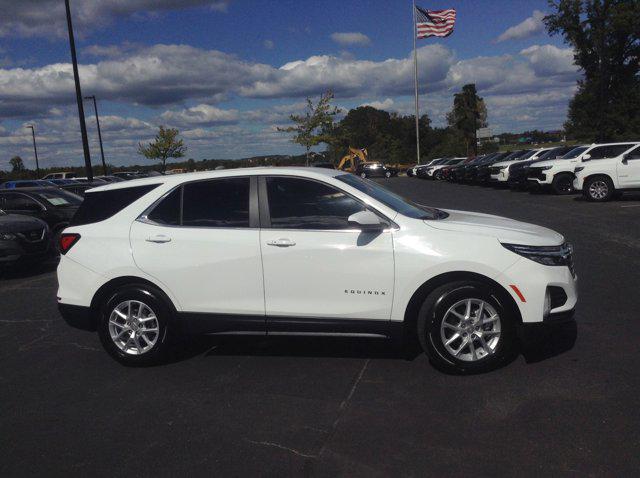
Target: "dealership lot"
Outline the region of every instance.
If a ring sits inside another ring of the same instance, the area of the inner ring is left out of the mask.
[[[576,196],[551,196],[402,178],[380,180],[421,204],[497,214],[550,227],[564,234],[574,245],[581,294],[575,324],[529,331],[523,355],[506,367],[489,374],[468,377],[448,376],[434,370],[422,354],[407,359],[384,342],[362,340],[207,338],[180,345],[171,364],[150,368],[123,368],[106,355],[94,334],[73,330],[61,321],[56,310],[54,264],[35,271],[10,274],[0,280],[0,376],[2,475],[79,473],[101,475],[186,473],[255,476],[319,475],[326,476],[422,476],[428,473],[459,474],[630,474],[640,469],[640,412],[636,404],[640,385],[638,286],[640,279],[640,195],[630,194],[620,201],[593,205]]]

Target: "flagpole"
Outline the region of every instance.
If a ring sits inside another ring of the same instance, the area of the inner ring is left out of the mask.
[[[414,70],[415,101],[415,116],[416,138],[416,144],[417,164],[420,164],[420,149],[419,126],[419,110],[418,87],[418,77],[417,56],[416,41],[417,37],[416,16],[416,11],[415,0],[413,0],[413,36]]]

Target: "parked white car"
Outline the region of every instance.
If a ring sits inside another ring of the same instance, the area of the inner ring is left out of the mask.
[[[418,168],[424,168],[429,166],[443,159],[444,158],[436,158],[431,160],[426,163],[418,165],[416,165],[412,168],[411,169],[411,176],[415,177],[417,173]]]
[[[632,190],[640,190],[640,143],[636,143],[632,145],[626,144],[624,151],[620,153],[622,147],[618,148],[610,147],[609,152],[595,149],[582,156],[581,164],[574,169],[575,177],[573,186],[577,191],[581,191],[588,200],[600,202],[610,200],[616,192],[622,192]]]
[[[529,168],[528,177],[528,181],[537,186],[550,186],[556,194],[569,194],[574,192],[574,182],[575,176],[574,172],[576,168],[591,160],[612,159],[619,158],[623,154],[635,146],[640,144],[639,142],[619,142],[615,143],[593,144],[589,146],[581,146],[577,147],[562,157],[554,160],[537,163]]]
[[[442,169],[447,166],[451,166],[456,165],[468,158],[464,157],[456,157],[447,160],[436,165],[428,167],[426,170],[426,178],[439,180],[443,179],[439,172]]]
[[[490,174],[490,180],[493,182],[506,184],[509,178],[510,166],[520,161],[532,161],[537,159],[540,155],[553,148],[542,148],[538,149],[532,150],[518,158],[512,160],[499,162],[492,165],[489,170]]]
[[[42,178],[43,180],[58,179],[72,179],[77,177],[77,174],[73,172],[54,172],[56,173],[52,173],[48,174]]]
[[[317,168],[252,168],[156,177],[107,185],[90,190],[76,216],[60,238],[61,261],[57,269],[59,310],[70,324],[96,329],[106,350],[124,364],[155,363],[165,354],[173,333],[363,336],[388,338],[417,337],[434,364],[443,369],[460,372],[486,371],[504,362],[513,352],[519,327],[527,324],[566,319],[572,315],[577,298],[571,247],[559,233],[545,228],[487,214],[429,208],[408,202],[374,182],[340,171]]]

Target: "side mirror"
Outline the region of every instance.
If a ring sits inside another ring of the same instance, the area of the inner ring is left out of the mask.
[[[591,155],[589,154],[584,154],[586,155],[582,156],[581,160],[584,161],[589,161],[591,159]]]
[[[377,215],[370,211],[362,211],[355,213],[348,217],[348,225],[355,228],[359,229],[364,232],[378,232],[383,230],[385,226]]]

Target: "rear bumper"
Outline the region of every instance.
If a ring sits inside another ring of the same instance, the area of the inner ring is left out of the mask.
[[[96,331],[96,321],[89,307],[68,304],[58,303],[58,309],[60,314],[67,324],[73,327],[83,330]]]

